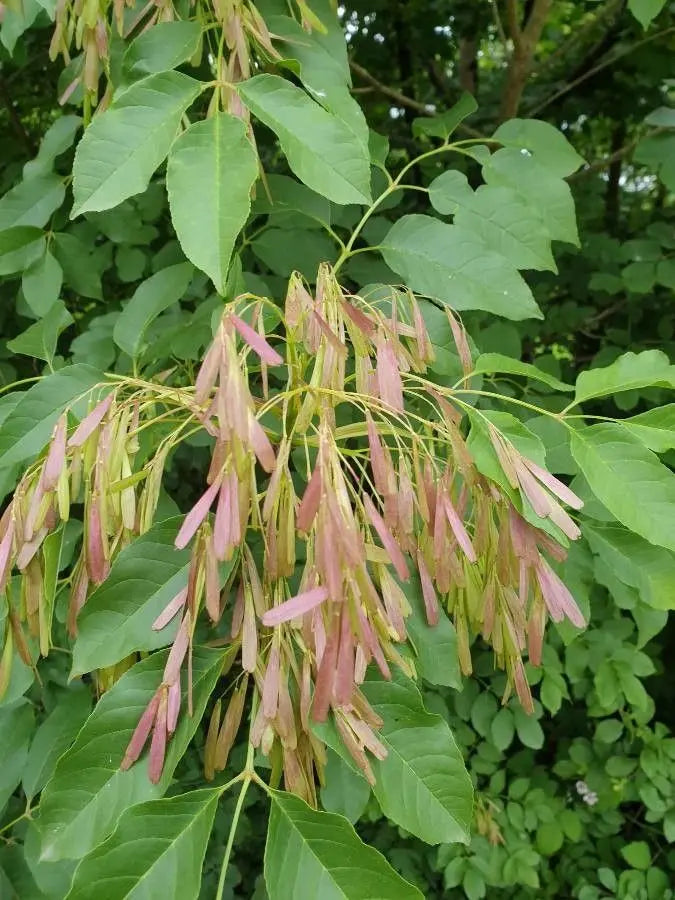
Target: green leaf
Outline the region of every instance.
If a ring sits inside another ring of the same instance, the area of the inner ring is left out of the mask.
[[[494,694],[488,691],[482,691],[472,705],[470,717],[472,726],[480,735],[484,737],[490,732],[491,724],[497,713],[497,702]]]
[[[162,778],[156,786],[148,778],[147,755],[125,772],[118,769],[125,750],[141,715],[160,684],[167,657],[167,651],[161,651],[146,658],[127,671],[100,700],[70,748],[60,757],[53,775],[42,792],[39,823],[43,841],[41,858],[47,860],[83,857],[110,835],[124,810],[137,803],[161,797],[171,783],[174,770],[199,724],[207,701],[221,672],[224,660],[224,652],[195,648],[193,656],[193,679],[194,713],[192,717],[184,713],[180,716],[177,729],[169,743]],[[187,699],[184,689],[181,707],[185,711]]]
[[[459,209],[471,205],[474,196],[474,192],[464,174],[454,169],[450,169],[437,176],[429,185],[429,200],[436,211],[443,215],[455,215]]]
[[[627,863],[633,868],[641,870],[645,870],[650,867],[651,857],[651,852],[648,844],[644,841],[634,841],[621,848],[620,852]]]
[[[661,127],[675,128],[675,109],[664,106],[660,106],[647,116],[645,118],[645,123],[651,125]]]
[[[370,203],[370,165],[368,148],[348,130],[338,117],[328,112],[301,90],[278,76],[270,75],[259,75],[236,86],[243,101],[255,116],[274,131],[278,138],[282,149],[294,174],[309,187],[338,204]]]
[[[516,731],[519,739],[524,746],[534,749],[540,749],[544,744],[544,734],[540,724],[534,715],[527,713],[518,705],[513,712]]]
[[[18,403],[0,427],[0,467],[5,467],[25,461],[37,455],[49,440],[53,428],[60,414],[71,403],[103,380],[102,373],[86,365],[74,365],[60,370],[45,377],[23,394]]]
[[[494,744],[499,750],[504,751],[511,745],[515,734],[515,726],[512,712],[509,708],[503,707],[497,713],[492,720],[490,726],[490,733]]]
[[[318,267],[321,262],[334,260],[337,256],[337,248],[328,235],[314,229],[310,230],[291,228],[267,228],[251,242],[251,249],[262,262],[277,275],[288,277],[294,270],[298,270],[311,282],[315,281]]]
[[[145,190],[154,172],[166,156],[176,135],[182,116],[201,91],[201,84],[188,76],[178,72],[166,72],[148,76],[121,93],[108,110],[93,120],[78,145],[73,166],[73,190],[75,202],[71,218],[90,210],[99,211],[115,207],[124,200]]]
[[[322,226],[331,224],[331,204],[327,199],[294,179],[283,175],[269,174],[267,178],[267,191],[260,191],[252,205],[252,210],[255,215],[270,214],[282,215],[292,213],[299,213]]]
[[[85,297],[96,299],[102,299],[101,273],[104,267],[90,247],[73,234],[65,233],[55,233],[54,238],[54,253],[62,269],[65,282],[78,294]]]
[[[617,423],[601,423],[573,433],[571,444],[572,453],[594,494],[617,520],[650,543],[675,551],[675,531],[672,526],[675,512],[675,474],[662,464],[657,457],[626,429]]]
[[[441,717],[427,712],[423,705],[420,693],[411,680],[396,672],[392,681],[386,681],[373,670],[363,686],[363,694],[384,723],[377,735],[389,752],[385,760],[370,759],[376,782],[373,791],[385,815],[402,828],[431,844],[450,842],[468,843],[473,801],[471,781],[449,727]],[[354,766],[332,724],[315,726],[318,735],[346,760],[348,764]]]
[[[539,381],[557,391],[573,391],[574,387],[561,381],[538,367],[498,353],[484,353],[475,361],[473,374],[509,374],[522,376],[532,380]]]
[[[124,352],[134,359],[140,355],[144,347],[144,337],[149,326],[159,314],[179,301],[184,295],[192,279],[194,269],[190,263],[181,263],[161,270],[142,282],[125,306],[116,322],[113,332],[114,341]]]
[[[73,860],[67,860],[56,862],[44,862],[39,860],[40,848],[40,835],[35,819],[27,823],[22,846],[23,859],[37,887],[32,891],[26,890],[24,895],[19,890],[19,896],[25,896],[33,900],[42,899],[43,895],[52,900],[59,900],[67,895],[77,863]]]
[[[635,17],[645,29],[649,26],[652,21],[661,11],[665,7],[666,0],[629,0],[628,7]]]
[[[35,674],[33,669],[23,661],[15,647],[11,665],[11,675],[8,687],[0,700],[0,707],[7,707],[11,706],[26,693],[33,683],[35,679]]]
[[[340,756],[327,747],[327,760],[324,772],[325,782],[320,793],[322,806],[326,811],[342,815],[353,824],[361,817],[367,805],[370,795],[370,787],[365,779],[342,760]]]
[[[664,827],[664,836],[669,843],[675,843],[675,807],[668,812],[664,818],[663,829]]]
[[[517,271],[502,256],[486,249],[475,235],[460,228],[423,215],[406,215],[399,219],[388,232],[381,246],[381,252],[387,264],[403,278],[410,288],[423,294],[437,298],[457,310],[480,309],[515,320],[543,317],[529,289]]]
[[[584,524],[584,532],[593,551],[601,557],[620,581],[639,590],[640,598],[655,609],[666,610],[675,608],[675,556],[667,550],[653,545],[637,535],[618,526],[594,524]]]
[[[487,184],[509,186],[531,207],[538,212],[551,239],[564,241],[579,245],[573,197],[566,182],[551,172],[546,165],[534,157],[525,155],[515,148],[505,147],[490,155],[488,161],[483,167],[483,176]]]
[[[146,30],[133,40],[124,54],[123,63],[124,70],[135,79],[147,75],[166,72],[191,59],[199,49],[203,27],[199,21],[171,21],[161,22]]]
[[[335,54],[327,44],[325,38],[317,31],[309,33],[295,20],[286,15],[270,15],[265,18],[278,50],[284,57],[286,63],[293,60],[297,63],[302,81],[313,93],[340,88],[344,89],[350,87],[350,73],[346,53]]]
[[[19,226],[32,226],[40,228],[46,225],[50,217],[61,205],[65,196],[65,189],[62,178],[49,174],[41,177],[36,177],[20,183],[0,199],[0,231]]]
[[[362,842],[350,824],[341,816],[311,809],[303,800],[291,794],[270,790],[271,807],[264,861],[265,882],[270,900],[287,900],[293,896],[331,900],[417,900],[422,897],[419,891],[399,876],[380,853]]]
[[[564,833],[556,821],[541,823],[537,829],[536,838],[536,846],[539,852],[545,856],[552,856],[561,849],[564,841]]]
[[[580,403],[599,397],[656,385],[675,387],[675,368],[665,353],[659,350],[647,350],[637,353],[631,352],[625,353],[609,366],[585,371],[578,376],[576,386],[575,402]]]
[[[420,581],[415,577],[401,585],[413,611],[406,621],[406,626],[414,653],[414,664],[419,675],[431,684],[445,686],[460,690],[462,685],[458,659],[456,631],[453,624],[442,610],[439,611],[439,622],[431,627],[427,621]]]
[[[221,788],[196,790],[167,799],[157,799],[135,805],[122,814],[112,835],[81,860],[75,872],[74,879],[66,900],[95,900],[104,896],[106,900],[139,900],[143,898],[160,897],[170,900],[197,900],[200,893],[204,858]]]
[[[250,209],[250,190],[258,175],[257,155],[247,136],[245,123],[241,119],[224,112],[192,125],[177,139],[170,152],[167,167],[167,186],[172,220],[183,251],[194,264],[208,274],[220,294],[224,295],[230,259],[236,238],[247,220]]]
[[[65,691],[60,697],[55,708],[37,729],[29,751],[22,777],[23,788],[29,804],[36,794],[40,792],[50,777],[58,759],[65,750],[72,744],[91,711],[91,694],[87,688]]]
[[[25,164],[23,170],[23,176],[25,181],[48,174],[51,170],[55,159],[72,146],[76,134],[82,123],[82,119],[75,115],[63,115],[51,124],[42,138],[37,156]]]
[[[0,706],[0,733],[3,737],[3,748],[2,765],[0,769],[0,812],[3,808],[21,780],[27,758],[30,741],[34,727],[34,713],[31,705],[26,699],[22,699],[9,706]]]
[[[557,128],[542,120],[513,118],[500,125],[492,137],[506,145],[516,147],[519,151],[527,150],[553,174],[562,178],[572,174],[585,162]]]
[[[647,293],[652,290],[656,280],[656,273],[657,271],[655,262],[644,261],[631,263],[622,270],[621,275],[622,280],[627,290],[634,293],[639,294]]]
[[[480,873],[476,868],[468,868],[464,876],[463,883],[463,887],[467,900],[482,900],[486,895],[486,885],[484,879]]]
[[[603,743],[612,744],[618,741],[623,731],[623,724],[619,719],[606,719],[598,723],[596,728],[594,737],[596,741]]]
[[[579,841],[582,837],[583,831],[581,820],[579,815],[576,811],[569,809],[563,809],[559,815],[558,820],[564,832],[566,837],[575,842]]]
[[[41,11],[41,5],[35,0],[13,0],[9,4],[5,4],[6,8],[4,12],[2,26],[0,30],[0,41],[7,49],[10,55],[13,54],[18,40],[33,24]]]
[[[669,404],[665,406],[655,408],[622,421],[622,425],[634,436],[638,438],[646,447],[657,453],[662,453],[675,448],[675,404]]]
[[[414,119],[412,125],[413,134],[417,137],[423,135],[437,137],[446,141],[461,123],[466,118],[478,109],[478,104],[471,94],[464,92],[458,101],[448,110],[440,114],[428,117]]]
[[[181,515],[156,524],[148,531],[122,550],[114,561],[109,576],[89,597],[78,618],[78,633],[73,649],[71,678],[87,673],[95,669],[114,665],[134,651],[158,649],[173,642],[179,623],[179,615],[161,631],[153,631],[152,624],[166,606],[187,584],[190,555],[190,550],[176,550],[174,541],[183,519]]]
[[[43,360],[51,365],[53,361],[59,335],[74,322],[73,318],[64,305],[62,301],[57,300],[39,321],[31,325],[17,337],[7,343],[7,347],[11,352],[32,357]]]
[[[44,316],[52,307],[59,296],[63,279],[63,273],[58,261],[46,248],[41,257],[25,270],[22,277],[22,291],[27,303],[36,316]]]
[[[41,256],[44,251],[44,236],[41,230],[32,226],[19,226],[0,231],[0,275],[8,275],[25,269]]]
[[[265,19],[273,36],[284,39],[278,49],[287,57],[286,63],[299,77],[311,96],[327,110],[341,120],[360,144],[367,147],[369,140],[369,130],[361,108],[350,92],[350,72],[340,23],[335,22],[342,46],[338,54],[318,31],[308,34],[299,22],[287,16],[270,16]],[[326,8],[326,14],[335,20],[335,10]]]
[[[551,243],[544,223],[537,211],[533,209],[510,187],[483,185],[474,192],[463,174],[453,170],[440,175],[429,185],[429,196],[432,204],[441,214],[453,214],[455,225],[476,235],[487,249],[495,251],[508,260],[517,268],[558,271],[551,252]]]

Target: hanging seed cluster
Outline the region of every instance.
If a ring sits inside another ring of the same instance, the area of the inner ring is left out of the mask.
[[[471,637],[481,634],[508,675],[505,699],[514,691],[526,709],[533,708],[522,655],[539,664],[546,619],[584,625],[580,609],[547,560],[564,560],[565,550],[548,531],[575,539],[580,532],[562,504],[579,509],[581,502],[566,486],[521,453],[486,419],[486,432],[511,493],[479,472],[464,436],[464,392],[439,387],[424,377],[434,352],[418,300],[412,293],[394,292],[386,304],[344,294],[329,266],[323,265],[313,296],[297,273],[290,278],[283,313],[268,300],[245,295],[228,304],[193,385],[183,386],[121,378],[93,392],[91,410],[69,435],[67,411],[58,421],[44,459],[27,471],[0,523],[0,584],[5,589],[13,566],[22,573],[20,597],[11,599],[9,635],[29,663],[24,628],[38,638],[42,654],[49,652],[51,614],[44,599],[44,539],[68,518],[71,503],[84,503],[83,550],[72,571],[68,627],[75,636],[78,615],[92,589],[106,580],[118,552],[153,524],[167,456],[189,435],[204,428],[213,442],[204,492],[184,518],[175,547],[192,547],[187,587],[171,600],[152,627],[158,631],[179,620],[163,677],[130,742],[121,766],[130,767],[150,741],[150,778],[160,779],[166,747],[180,715],[182,672],[191,714],[191,653],[196,624],[203,610],[215,626],[227,611],[230,643],[239,651],[242,673],[225,709],[217,701],[207,734],[206,776],[224,768],[250,698],[250,741],[271,757],[288,788],[314,804],[326,753],[311,724],[331,716],[347,750],[371,782],[370,755],[381,758],[387,753],[377,734],[381,721],[359,688],[371,663],[388,679],[393,665],[414,676],[412,662],[400,653],[411,608],[405,591],[411,578],[419,584],[430,626],[447,612],[456,626],[461,670],[471,672]],[[446,312],[466,377],[473,367],[468,342],[459,320]],[[139,454],[140,436],[161,422],[169,434]],[[525,497],[548,530],[526,522],[512,500]],[[231,573],[223,589],[219,566],[229,561]]]
[[[109,106],[115,86],[111,66],[110,45],[117,36],[127,39],[141,35],[159,23],[170,22],[178,18],[174,4],[165,0],[151,0],[139,8],[130,0],[58,0],[55,10],[55,26],[49,51],[51,61],[61,56],[66,64],[71,66],[72,77],[59,100],[64,105],[79,87],[83,90],[86,115],[93,106],[103,110]],[[213,67],[218,85],[213,95],[212,106],[214,112],[221,108],[248,121],[248,114],[232,86],[251,77],[252,56],[261,61],[273,61],[282,58],[272,43],[272,37],[262,17],[254,4],[245,0],[215,0],[211,3],[190,4],[190,17],[195,16],[203,31],[190,64],[198,67],[205,57]],[[297,5],[303,27],[325,29],[303,2]],[[106,85],[99,103],[100,80]]]

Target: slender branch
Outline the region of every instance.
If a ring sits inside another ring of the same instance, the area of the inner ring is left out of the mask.
[[[638,136],[622,147],[611,154],[591,164],[567,177],[566,181],[574,181],[585,176],[609,167],[612,163],[629,155],[641,141],[652,137],[662,133],[667,130],[665,127],[655,127],[644,134]]]
[[[413,99],[392,88],[380,81],[362,66],[350,59],[350,67],[353,72],[369,84],[375,90],[394,101],[399,105],[410,108],[423,116],[431,117],[437,114],[435,110],[428,105]],[[473,137],[482,138],[483,136],[479,131],[463,123],[458,126],[458,130]]]
[[[587,22],[579,28],[573,30],[569,38],[558,46],[556,50],[547,57],[537,66],[533,68],[538,74],[549,69],[557,61],[567,56],[570,50],[578,44],[582,44],[591,33],[613,15],[621,11],[624,0],[607,0],[604,6],[591,16]]]
[[[613,153],[589,165],[567,177],[567,181],[573,181],[606,168],[616,161],[628,155],[636,146],[642,138],[636,138],[626,145]]]
[[[506,5],[506,17],[508,32],[516,48],[520,43],[522,35],[519,23],[517,0],[507,0]]]
[[[380,81],[367,70],[353,60],[350,60],[350,67],[352,71],[365,81],[369,83],[375,90],[393,100],[401,106],[409,108],[423,115],[432,116],[436,113],[427,105],[405,95],[399,91],[387,85]]]
[[[624,50],[614,54],[612,57],[601,62],[551,95],[536,106],[528,111],[528,117],[535,117],[544,109],[556,100],[570,91],[589,78],[610,66],[618,60],[628,55],[648,43],[675,31],[675,26],[671,26],[641,40],[633,44]]]
[[[506,46],[507,42],[507,37],[503,25],[498,5],[498,0],[491,0],[496,29],[502,43]]]

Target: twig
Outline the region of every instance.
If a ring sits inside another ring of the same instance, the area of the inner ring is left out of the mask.
[[[408,107],[423,116],[431,117],[438,114],[432,107],[409,97],[381,82],[366,69],[354,61],[350,59],[350,67],[355,74],[369,83],[374,90],[393,100],[401,106]],[[481,138],[485,137],[476,129],[463,123],[458,126],[458,130],[473,137]]]
[[[604,6],[592,16],[586,24],[573,31],[570,37],[536,67],[532,69],[538,74],[550,68],[553,63],[567,55],[572,47],[584,41],[588,35],[592,32],[613,14],[619,12],[623,4],[623,0],[607,0]]]
[[[497,0],[491,0],[491,4],[493,11],[495,21],[495,25],[501,42],[506,46],[507,42],[507,38],[500,15]]]
[[[675,26],[671,26],[632,45],[626,49],[615,54],[609,59],[604,60],[580,76],[551,95],[535,107],[528,111],[528,117],[534,117],[553,102],[570,91],[589,78],[611,65],[618,60],[633,52],[640,47],[652,41],[671,33],[675,30]]]
[[[567,181],[573,181],[608,167],[613,163],[630,154],[641,141],[659,134],[667,130],[662,127],[657,127],[634,139],[615,152],[603,158],[568,176]]]
[[[426,105],[409,97],[381,82],[366,69],[354,61],[350,59],[350,67],[354,73],[367,82],[377,91],[393,100],[401,106],[409,108],[423,115],[432,116],[436,113]]]
[[[522,35],[518,19],[518,11],[517,0],[507,0],[506,7],[506,18],[509,35],[513,41],[514,46],[518,46],[520,43]]]

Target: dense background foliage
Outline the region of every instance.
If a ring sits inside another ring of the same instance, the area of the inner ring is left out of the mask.
[[[642,440],[672,469],[675,458],[675,405],[669,405],[675,347],[675,206],[675,32],[671,4],[652,0],[557,1],[413,0],[397,3],[372,1],[339,6],[351,66],[353,90],[374,133],[370,152],[395,172],[444,137],[439,117],[470,92],[479,108],[458,123],[457,139],[481,138],[515,117],[540,119],[561,131],[585,163],[575,168],[552,138],[541,155],[546,172],[507,172],[498,184],[541,206],[555,239],[553,266],[526,220],[519,238],[544,264],[521,266],[543,317],[513,321],[478,310],[462,314],[475,355],[493,353],[536,365],[544,381],[524,369],[485,368],[484,389],[525,403],[516,413],[545,447],[547,466],[586,500],[584,538],[573,546],[560,572],[590,623],[581,633],[566,623],[548,629],[541,668],[526,667],[535,698],[532,716],[514,698],[500,706],[506,680],[480,637],[472,645],[473,675],[460,676],[453,631],[429,637],[432,656],[443,657],[443,673],[419,666],[425,707],[448,722],[475,786],[475,813],[470,844],[427,845],[389,821],[365,781],[329,750],[327,781],[319,796],[324,809],[343,814],[424,897],[619,898],[659,900],[675,896],[675,706],[671,703],[675,561],[671,552],[625,530],[589,490],[563,429],[535,408],[559,412],[570,400],[545,382],[574,384],[580,372],[608,367],[624,353],[660,352],[610,371],[607,388],[589,388],[583,412],[598,417],[633,418]],[[173,364],[194,373],[223,303],[205,274],[189,269],[171,222],[162,168],[145,191],[104,212],[90,211],[70,222],[69,184],[83,115],[82,60],[49,62],[54,16],[66,5],[26,0],[0,6],[0,380],[0,425],[10,416],[21,395],[12,385],[81,362],[102,370],[158,377]],[[66,855],[44,859],[31,810],[62,752],[71,744],[90,711],[94,695],[118,680],[120,667],[70,683],[71,647],[66,636],[67,590],[56,593],[54,651],[33,670],[18,661],[0,704],[0,898],[65,898],[77,862]],[[256,126],[258,152],[271,183],[285,200],[274,209],[259,189],[231,268],[222,272],[221,293],[229,300],[243,290],[281,299],[294,269],[313,283],[319,262],[337,260],[338,246],[320,226],[322,198],[309,199],[286,180],[290,170],[271,131]],[[352,289],[400,280],[374,248],[402,215],[430,212],[426,188],[450,165],[444,156],[431,155],[406,176],[413,189],[383,205],[365,227],[363,251],[346,262],[341,278]],[[255,784],[246,795],[223,896],[265,898],[262,870],[268,802]],[[201,493],[209,452],[197,438],[173,455],[160,502],[163,518],[186,511]],[[201,897],[214,897],[236,798],[227,794],[218,806],[204,865]],[[212,701],[204,694],[209,707],[167,790],[170,796],[204,786],[203,755]],[[47,228],[47,242],[21,272],[3,259],[2,231],[18,226]],[[453,189],[432,203],[442,219],[455,212],[461,192],[486,180],[483,157],[468,155],[453,158]],[[152,46],[122,58],[128,42],[110,40],[110,67],[118,81],[153,72]],[[148,320],[130,317],[126,304],[141,283],[172,266]],[[0,490],[7,502],[28,457],[6,458],[10,449],[0,429]],[[463,371],[450,334],[430,336],[445,352],[434,378],[455,383]],[[330,204],[331,228],[345,241],[361,215],[357,206]],[[82,529],[71,519],[61,550],[60,576],[66,579]],[[275,33],[272,16],[289,13],[286,4],[267,0],[256,5]],[[565,178],[574,198],[577,224],[550,177]],[[232,752],[226,775],[241,771],[246,753],[245,739]],[[675,534],[675,507],[669,506],[659,526]],[[518,234],[505,205],[497,224]],[[10,631],[4,603],[0,617],[4,649]],[[197,71],[204,81],[211,76],[206,52]],[[328,17],[329,4],[308,4]]]

